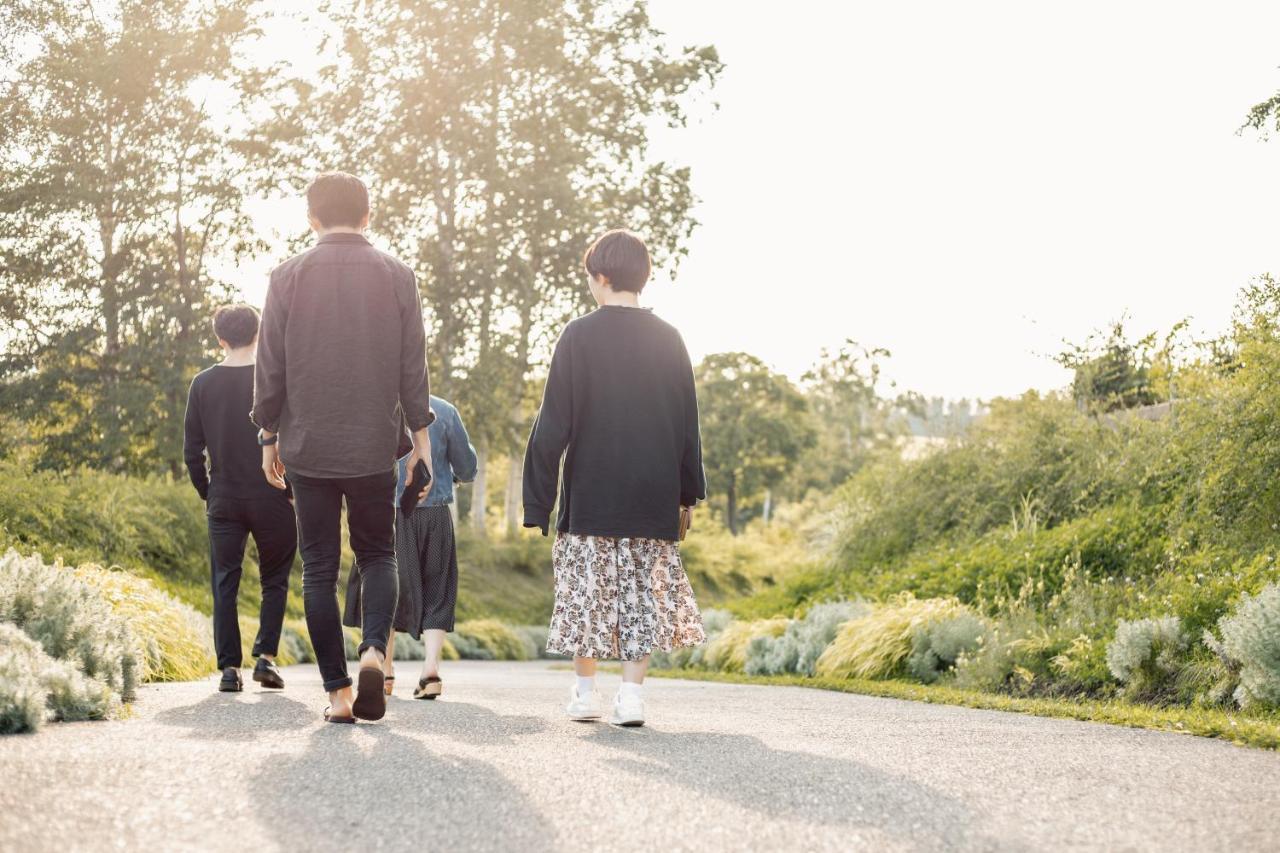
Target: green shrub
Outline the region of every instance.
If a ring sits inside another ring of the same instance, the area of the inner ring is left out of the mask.
[[[905,594],[875,609],[868,615],[845,624],[817,662],[815,670],[818,675],[837,678],[882,678],[902,673],[906,658],[911,654],[913,639],[917,628],[967,612],[967,608],[957,600],[949,598],[921,599]]]
[[[496,620],[485,619],[464,621],[458,624],[452,640],[459,655],[464,659],[499,660],[527,660],[533,657],[528,644],[519,634],[510,627]]]
[[[1231,614],[1221,620],[1222,647],[1229,658],[1238,663],[1239,685],[1235,692],[1235,698],[1242,707],[1280,705],[1280,584],[1270,584],[1254,596],[1246,596]]]
[[[749,674],[775,675],[792,673],[813,675],[818,658],[832,641],[841,625],[870,613],[872,606],[860,601],[815,604],[801,619],[790,621],[782,635],[775,637],[766,635],[754,637],[748,644],[745,671]]]
[[[1167,617],[1119,621],[1114,640],[1107,646],[1106,657],[1108,667],[1117,680],[1125,684],[1130,695],[1149,698],[1165,690],[1179,671],[1181,657],[1189,644],[1178,617]]]
[[[932,683],[945,672],[950,671],[961,655],[974,651],[980,644],[986,632],[987,624],[976,614],[965,609],[948,616],[933,619],[913,627],[910,653],[905,664],[909,673],[924,683]]]

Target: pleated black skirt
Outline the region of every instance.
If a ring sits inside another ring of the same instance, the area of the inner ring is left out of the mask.
[[[423,630],[435,629],[450,631],[454,630],[458,577],[457,553],[452,519],[447,505],[418,507],[409,515],[396,511],[396,552],[399,575],[399,595],[393,624],[394,630],[419,638]],[[353,565],[348,583],[343,623],[358,628],[361,620],[359,566]]]

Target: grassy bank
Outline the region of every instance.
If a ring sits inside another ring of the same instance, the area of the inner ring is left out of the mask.
[[[660,678],[680,678],[693,680],[811,688],[889,698],[1102,723],[1223,739],[1238,744],[1269,749],[1280,749],[1280,714],[1273,713],[1257,717],[1230,713],[1220,709],[1200,708],[1158,708],[1117,700],[1108,701],[1013,697],[981,691],[895,680],[848,679],[794,676],[760,676],[695,669],[654,669],[650,675]]]

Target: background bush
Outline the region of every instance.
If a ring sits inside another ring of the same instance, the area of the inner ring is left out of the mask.
[[[903,673],[906,659],[911,653],[916,630],[934,622],[954,618],[970,611],[956,599],[917,599],[909,594],[904,594],[859,619],[846,623],[839,631],[834,640],[817,661],[816,670],[818,675],[837,678],[881,678]]]
[[[747,648],[745,671],[749,674],[771,675],[788,674],[814,675],[817,659],[832,641],[841,625],[870,613],[871,605],[861,601],[847,602],[830,602],[813,605],[803,617],[789,622],[780,636],[765,635],[753,637]]]
[[[1280,584],[1272,583],[1255,596],[1246,596],[1233,613],[1221,619],[1222,648],[1239,669],[1239,685],[1234,696],[1241,706],[1280,706]]]

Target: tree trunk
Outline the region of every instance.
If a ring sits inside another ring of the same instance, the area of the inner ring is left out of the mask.
[[[470,527],[482,536],[486,534],[486,493],[488,442],[481,441],[476,444],[476,451],[478,463],[477,473],[472,486],[472,499],[470,511]]]
[[[769,524],[771,515],[773,501],[771,489],[766,489],[762,514],[763,522],[766,526]]]
[[[513,453],[509,457],[506,490],[505,510],[506,532],[508,536],[515,535],[520,526],[520,514],[522,479],[522,460]]]
[[[736,475],[731,474],[726,494],[726,518],[728,527],[731,535],[738,536],[736,513],[737,509],[736,484]]]

